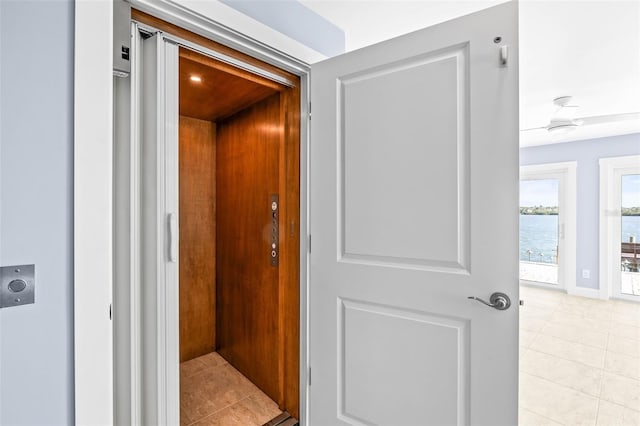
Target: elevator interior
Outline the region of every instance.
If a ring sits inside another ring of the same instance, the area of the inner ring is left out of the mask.
[[[300,95],[298,78],[281,71],[293,84],[286,85],[181,46],[179,53],[179,300],[180,363],[184,367],[191,360],[216,352],[216,363],[226,362],[255,385],[284,411],[298,419],[299,381],[299,151]],[[181,415],[183,425],[195,422],[193,410],[201,415],[220,408],[210,402],[201,401],[203,393],[219,388],[214,374],[200,381],[203,389],[186,388],[188,368],[181,368]]]

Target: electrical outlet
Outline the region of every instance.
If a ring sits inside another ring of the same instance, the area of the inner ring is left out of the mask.
[[[583,269],[582,272],[582,278],[586,279],[590,279],[590,270],[586,269]]]

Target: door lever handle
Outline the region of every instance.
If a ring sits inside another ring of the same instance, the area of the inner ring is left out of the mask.
[[[168,260],[173,263],[177,262],[178,242],[176,213],[169,213],[168,216]]]
[[[511,305],[510,298],[506,294],[498,292],[494,292],[490,297],[490,301],[488,303],[480,298],[473,296],[469,296],[468,299],[472,299],[480,302],[490,307],[494,308],[498,310],[504,310],[508,309]]]

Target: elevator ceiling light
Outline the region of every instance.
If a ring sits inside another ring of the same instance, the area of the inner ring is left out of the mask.
[[[190,79],[193,82],[200,83],[202,80],[200,76],[194,75],[192,75],[191,74]]]

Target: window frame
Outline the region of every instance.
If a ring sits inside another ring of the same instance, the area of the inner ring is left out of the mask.
[[[558,284],[538,282],[520,279],[520,284],[562,290],[570,294],[581,294],[583,289],[576,287],[576,177],[577,161],[520,166],[520,181],[527,180],[558,179],[558,224],[559,228],[558,243]]]
[[[600,268],[599,281],[601,298],[606,299],[613,298],[631,301],[640,302],[640,297],[621,293],[621,272],[618,261],[621,257],[621,187],[621,176],[629,174],[640,174],[640,155],[630,155],[626,156],[603,158],[599,159],[600,173],[600,210],[599,214],[600,228]]]

